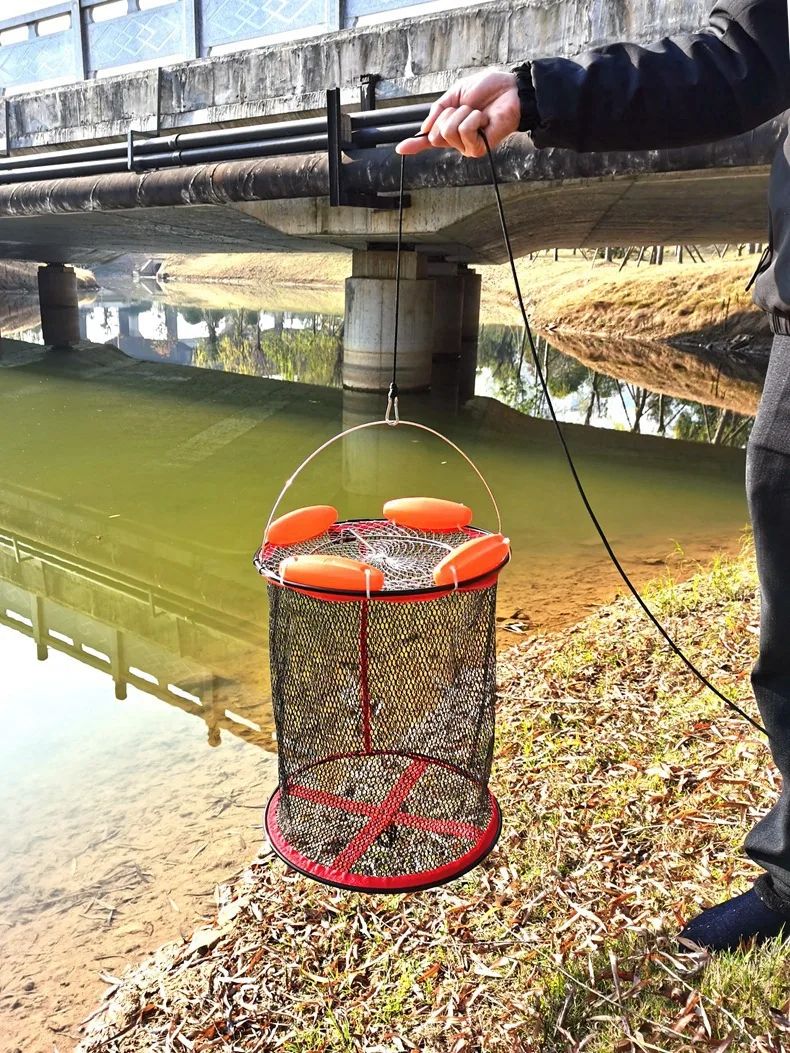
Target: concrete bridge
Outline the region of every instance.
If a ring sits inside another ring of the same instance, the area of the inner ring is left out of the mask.
[[[305,0],[289,4],[241,0],[71,0],[0,23],[0,84],[7,94],[0,110],[0,139],[14,159],[35,152],[112,143],[130,132],[164,135],[314,117],[323,113],[326,89],[338,86],[347,110],[426,102],[460,75],[490,64],[506,65],[540,54],[566,54],[622,37],[643,42],[705,22],[709,0],[485,0],[463,6],[434,0],[398,7],[400,0]],[[392,269],[386,258],[397,224],[392,211],[329,205],[330,173],[325,151],[172,166],[158,171],[118,170],[91,175],[9,182],[0,159],[0,257],[64,264],[105,260],[121,252],[354,250],[347,315],[350,386],[378,390],[392,305]],[[541,247],[758,240],[764,234],[767,167],[785,123],[778,120],[745,137],[699,148],[634,154],[577,155],[562,151],[535,152],[526,136],[514,136],[498,150],[497,162],[511,219],[514,248],[519,255]],[[413,194],[404,229],[414,253],[408,264],[410,327],[414,334],[406,386],[420,388],[430,383],[430,351],[459,355],[463,329],[471,340],[477,283],[467,265],[504,260],[486,163],[435,152],[409,160],[405,182]],[[341,169],[351,191],[391,194],[397,187],[398,165],[390,146],[350,150]],[[49,331],[67,333],[73,297],[63,273],[46,278],[45,300],[61,307]],[[433,321],[447,315],[447,304],[454,304],[451,331]]]

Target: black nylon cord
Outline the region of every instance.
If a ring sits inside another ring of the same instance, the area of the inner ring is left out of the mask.
[[[627,588],[653,626],[689,671],[723,703],[761,733],[768,735],[766,729],[714,685],[688,657],[667,631],[642,597],[619,560],[591,504],[577,470],[554,405],[540,361],[520,285],[504,209],[494,158],[485,132],[481,129],[479,133],[486,149],[501,227],[519,307],[536,373],[569,469],[579,496],[609,558]],[[398,229],[398,262],[396,266],[396,324],[393,381],[397,362],[397,305],[399,301],[400,268],[399,264],[403,230],[405,155],[401,155],[399,224]]]
[[[393,362],[392,379],[388,398],[391,404],[398,398],[397,377],[397,368],[399,333],[400,298],[401,284],[401,260],[403,236],[404,208],[405,162],[405,155],[401,155],[400,164],[398,226],[396,253],[395,295],[395,311],[393,349]]]

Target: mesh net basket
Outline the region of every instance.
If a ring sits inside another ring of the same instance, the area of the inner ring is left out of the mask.
[[[332,886],[372,892],[416,891],[457,878],[483,860],[497,842],[501,823],[499,808],[488,787],[493,753],[496,681],[495,606],[499,566],[448,586],[437,585],[434,572],[440,561],[472,540],[495,536],[467,525],[450,531],[415,529],[385,520],[334,522],[317,537],[287,545],[265,542],[255,557],[256,568],[269,582],[272,695],[279,756],[279,784],[266,809],[265,826],[274,851],[294,869]],[[378,572],[373,589],[369,576],[360,592],[289,581],[283,560],[315,555],[358,561]]]

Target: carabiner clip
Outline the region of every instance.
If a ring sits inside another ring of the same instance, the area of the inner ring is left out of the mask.
[[[385,419],[385,422],[392,427],[397,426],[400,422],[398,398],[397,396],[393,397],[389,397]]]
[[[398,396],[398,387],[394,380],[389,388],[387,409],[384,422],[393,427],[400,423]]]

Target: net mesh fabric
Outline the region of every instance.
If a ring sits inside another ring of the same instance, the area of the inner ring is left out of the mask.
[[[488,786],[493,750],[495,694],[495,585],[414,602],[380,600],[330,601],[270,584],[270,653],[280,775],[275,820],[281,837],[302,858],[327,869],[326,880],[394,878],[434,874],[483,848],[497,814]]]
[[[284,546],[265,545],[257,557],[256,564],[260,572],[269,577],[278,578],[280,563],[287,557],[311,554],[339,556],[364,562],[384,573],[384,591],[430,591],[435,589],[432,573],[437,564],[456,547],[485,533],[472,528],[449,532],[429,532],[409,529],[384,520],[337,523],[320,536],[294,545]]]

